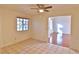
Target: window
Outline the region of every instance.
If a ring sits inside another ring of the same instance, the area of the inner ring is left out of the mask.
[[[23,31],[28,30],[28,21],[30,21],[26,18],[22,18],[18,17],[17,20],[17,31]]]

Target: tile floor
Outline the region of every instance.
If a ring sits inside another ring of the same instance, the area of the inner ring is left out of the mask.
[[[68,53],[66,54],[72,53],[76,53],[76,52],[71,50],[71,49],[63,47],[57,46],[52,44],[50,45],[47,43],[42,41],[30,39],[26,40],[22,42],[20,42],[16,44],[2,48],[1,50],[1,54],[55,54],[55,53],[59,54],[63,54]]]
[[[28,40],[23,41],[16,44],[5,47],[4,48],[0,49],[1,52],[1,54],[10,54],[11,53],[11,54],[15,54],[15,53],[17,54],[17,53],[20,53],[22,51],[23,48],[27,47],[28,48],[28,47],[31,48],[32,45],[34,45],[34,44],[44,43],[43,41],[38,41],[38,40],[28,39]],[[29,46],[27,47],[27,46]]]

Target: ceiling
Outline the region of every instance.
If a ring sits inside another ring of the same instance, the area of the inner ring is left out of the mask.
[[[3,8],[15,11],[21,12],[29,15],[33,15],[38,14],[37,11],[37,10],[30,9],[33,8],[38,7],[34,4],[0,4],[0,8]],[[67,8],[78,7],[79,9],[79,5],[74,4],[76,5],[72,4],[74,5],[64,4],[45,4],[45,6],[52,5],[54,7],[50,9],[49,8],[50,12],[57,9]]]

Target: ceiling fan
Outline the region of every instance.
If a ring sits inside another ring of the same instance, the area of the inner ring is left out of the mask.
[[[32,9],[36,9],[38,13],[39,12],[49,12],[48,8],[49,9],[53,7],[51,6],[46,6],[43,4],[36,4],[37,8],[30,8]]]

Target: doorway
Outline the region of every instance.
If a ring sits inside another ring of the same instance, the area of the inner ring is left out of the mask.
[[[71,38],[71,16],[56,16],[54,17],[49,17],[48,22],[48,42],[51,44],[59,45],[62,46],[69,47],[69,43]]]

